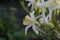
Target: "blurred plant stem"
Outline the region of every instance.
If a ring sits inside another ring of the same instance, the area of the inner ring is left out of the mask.
[[[30,14],[28,13],[30,13],[29,9],[26,7],[24,1],[20,1],[20,3],[22,7],[26,12],[29,16]]]

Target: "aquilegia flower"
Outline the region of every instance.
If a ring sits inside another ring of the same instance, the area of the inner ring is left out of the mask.
[[[42,32],[44,32],[37,27],[40,27],[41,26],[39,22],[37,20],[36,22],[36,17],[34,17],[34,10],[31,14],[30,12],[30,17],[28,14],[23,21],[23,24],[28,26],[25,28],[25,35],[27,35],[27,31],[31,26],[33,30],[36,34],[39,34],[38,30]]]
[[[37,34],[38,34],[38,30],[36,29],[36,25],[40,25],[39,22],[36,21],[35,17],[34,17],[34,12],[30,13],[30,16],[27,15],[23,21],[23,24],[28,26],[25,28],[25,35],[27,35],[27,31],[32,26],[33,31]],[[35,25],[35,24],[37,24]],[[30,17],[31,16],[31,17]]]

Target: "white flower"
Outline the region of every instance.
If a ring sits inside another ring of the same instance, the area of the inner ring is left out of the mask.
[[[24,25],[27,25],[27,27],[25,28],[25,35],[27,35],[27,31],[32,26],[32,28],[35,33],[38,34],[38,30],[36,29],[36,25],[35,24],[39,24],[40,25],[36,20],[34,16],[34,12],[33,13],[30,13],[30,16],[27,15],[27,16],[25,17],[25,20],[23,22]],[[28,21],[26,21],[27,19]],[[31,16],[31,17],[30,16]]]
[[[43,2],[39,2],[38,0],[37,5],[40,7],[46,7],[44,8],[48,7],[49,11],[49,19],[51,22],[52,16],[52,14],[53,10],[60,9],[60,0],[47,0],[45,3],[44,0],[41,1]],[[43,21],[42,19],[45,17],[45,12],[44,14],[42,13],[43,14],[43,18],[40,19]]]
[[[42,15],[41,13],[42,17],[41,16],[40,21],[42,24],[45,20],[45,10],[46,12],[45,8],[45,4],[44,0],[40,0],[42,1],[38,0],[37,2],[37,6],[40,7],[41,7],[42,11]]]
[[[50,22],[52,18],[52,14],[53,10],[57,9],[55,7],[56,4],[53,3],[53,0],[49,0],[45,2],[45,8],[48,7],[49,11],[48,18]]]
[[[49,13],[47,17],[48,17],[51,22],[52,12],[54,9],[55,9],[53,5],[51,6],[52,1],[51,3],[52,0],[49,0],[45,2],[43,1],[45,0],[41,0],[41,3],[40,0],[37,1],[37,6],[40,7],[42,7],[43,10],[41,16],[42,14],[42,18],[40,19],[42,23],[49,21],[47,20],[45,14],[45,10],[44,10],[47,6],[49,10]]]
[[[23,24],[28,26],[25,28],[25,35],[27,35],[27,31],[31,26],[33,30],[36,34],[39,34],[38,30],[42,32],[44,32],[37,27],[40,27],[40,24],[37,20],[36,22],[36,17],[34,17],[34,10],[31,14],[30,12],[30,16],[27,15],[23,21]]]

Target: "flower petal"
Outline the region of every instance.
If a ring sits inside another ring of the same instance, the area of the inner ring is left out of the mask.
[[[26,27],[25,30],[25,35],[27,35],[27,30],[32,26],[30,25]]]
[[[31,3],[28,3],[28,7],[32,6],[31,5]]]
[[[45,34],[47,33],[43,31],[37,27],[36,28],[37,30]]]
[[[34,12],[33,10],[30,14],[31,18],[36,18],[34,16]]]
[[[51,20],[52,14],[52,10],[49,10],[49,20]]]
[[[41,15],[39,16],[37,16],[36,19],[41,18],[43,16]]]
[[[34,24],[32,28],[33,30],[36,34],[39,34],[37,28],[36,30],[35,26]]]
[[[44,17],[40,18],[40,23],[44,23],[45,22],[43,18]]]

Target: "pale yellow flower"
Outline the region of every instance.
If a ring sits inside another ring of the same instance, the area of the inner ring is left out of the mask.
[[[36,34],[39,34],[37,28],[35,27],[40,26],[39,22],[35,20],[37,19],[34,17],[34,12],[33,12],[29,14],[31,15],[29,16],[27,15],[23,21],[23,24],[28,26],[25,28],[25,35],[27,35],[27,31],[31,26],[33,30]]]

